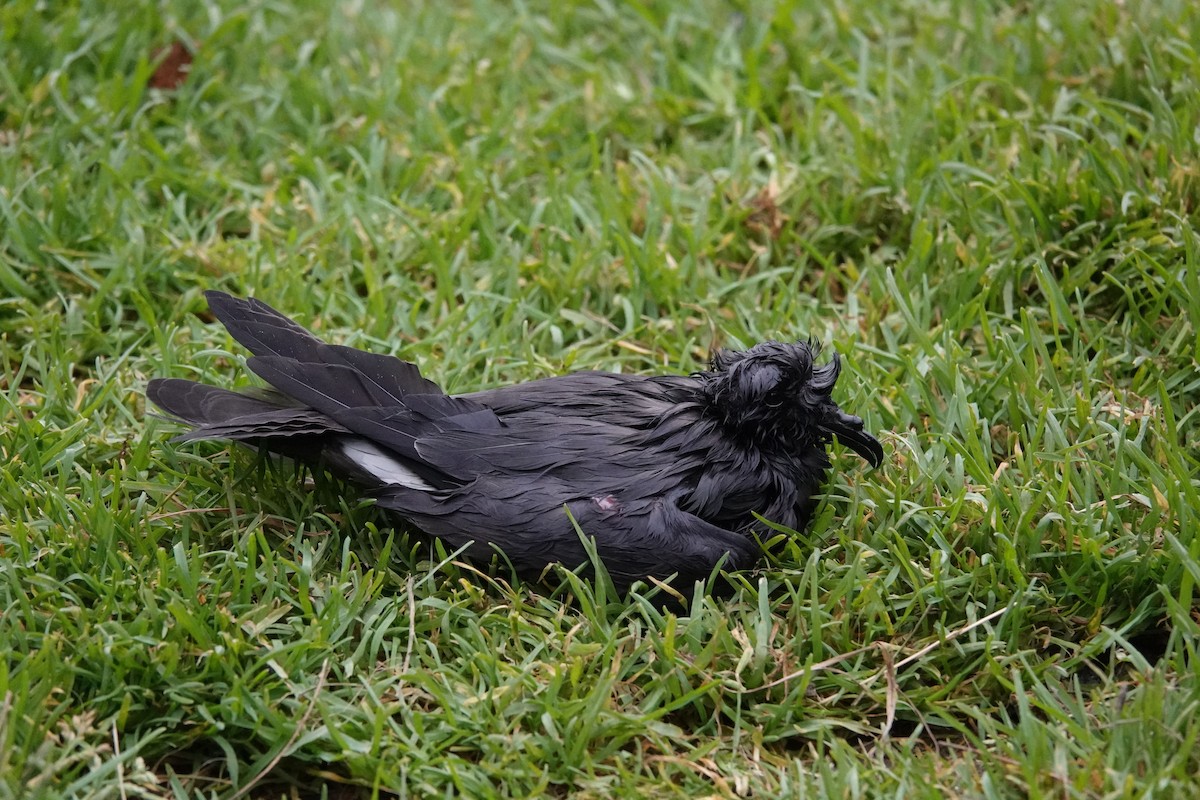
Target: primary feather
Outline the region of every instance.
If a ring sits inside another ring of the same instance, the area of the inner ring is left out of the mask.
[[[263,302],[208,291],[211,311],[253,355],[246,364],[272,388],[247,395],[179,379],[155,379],[148,385],[148,397],[166,413],[193,427],[179,439],[230,439],[323,465],[365,487],[384,506],[455,547],[469,546],[469,555],[485,558],[500,548],[521,575],[536,576],[554,561],[574,568],[588,559],[570,518],[595,539],[597,551],[619,588],[648,577],[689,581],[706,578],[723,557],[728,569],[746,568],[758,558],[755,513],[789,528],[804,524],[813,497],[830,465],[825,447],[834,436],[878,467],[884,451],[859,418],[843,413],[830,397],[841,367],[836,353],[825,366],[815,366],[816,347],[806,343],[765,342],[743,352],[719,351],[708,370],[691,376],[636,376],[584,371],[460,396],[448,396],[411,363],[323,342]]]

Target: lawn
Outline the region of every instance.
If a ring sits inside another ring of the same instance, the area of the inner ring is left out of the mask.
[[[832,2],[524,3],[9,2],[0,14],[0,798],[487,796],[1165,798],[1200,796],[1200,234],[1200,3],[836,0]],[[778,539],[730,598],[696,593],[687,616],[662,611],[651,589],[626,599],[564,571],[527,585],[428,545],[333,479],[217,443],[170,445],[176,427],[148,413],[145,382],[165,375],[247,386],[241,351],[207,313],[203,290],[257,295],[333,341],[408,358],[453,392],[584,369],[684,373],[703,367],[711,347],[812,336],[845,357],[836,399],[882,438],[887,458],[877,471],[835,446],[835,469],[812,524]]]

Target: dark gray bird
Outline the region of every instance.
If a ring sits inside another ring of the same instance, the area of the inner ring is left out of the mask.
[[[832,436],[878,467],[884,450],[859,418],[842,412],[830,396],[841,367],[837,354],[823,367],[814,365],[815,345],[764,342],[743,352],[719,351],[707,371],[688,376],[640,376],[585,371],[459,396],[448,396],[409,362],[324,342],[262,302],[209,291],[210,310],[253,355],[246,365],[272,388],[244,394],[180,379],[155,379],[148,384],[148,398],[174,418],[194,427],[178,440],[229,439],[320,465],[365,487],[379,503],[456,549],[471,542],[467,554],[487,561],[498,547],[522,576],[536,577],[553,561],[574,569],[588,557],[564,507],[590,537],[617,588],[648,577],[689,582],[707,578],[723,557],[726,570],[747,568],[760,556],[754,512],[787,527],[802,526],[830,463],[825,450]]]

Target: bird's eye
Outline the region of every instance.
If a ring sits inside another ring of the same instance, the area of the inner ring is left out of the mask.
[[[785,402],[785,399],[783,393],[778,391],[769,392],[764,399],[764,404],[769,408],[779,408],[783,406]]]

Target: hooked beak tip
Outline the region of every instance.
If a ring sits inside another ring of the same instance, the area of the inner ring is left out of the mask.
[[[875,468],[881,467],[884,457],[884,451],[882,445],[876,438],[865,431],[863,420],[859,417],[841,412],[833,424],[827,426],[828,430],[836,436],[840,443],[848,447],[867,461]]]

